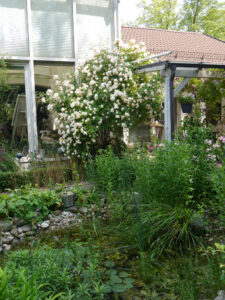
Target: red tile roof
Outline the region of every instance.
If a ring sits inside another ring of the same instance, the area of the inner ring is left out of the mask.
[[[202,33],[188,32],[174,31],[158,29],[152,29],[140,27],[132,27],[122,26],[122,40],[126,43],[133,39],[137,42],[144,42],[148,51],[152,54],[156,54],[171,50],[173,53],[164,57],[160,58],[160,60],[168,60],[211,63],[225,64],[225,42],[208,35]]]

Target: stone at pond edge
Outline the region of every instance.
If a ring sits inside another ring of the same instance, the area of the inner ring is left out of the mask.
[[[81,209],[80,207],[80,211],[82,214],[86,214],[88,211],[88,209],[86,207],[82,207]]]
[[[21,226],[26,225],[26,223],[24,219],[20,219],[16,217],[12,218],[12,220],[13,224],[17,226]]]
[[[23,226],[18,228],[18,232],[21,233],[25,232],[33,230],[31,229],[33,228],[29,225],[25,225]]]
[[[225,300],[225,291],[222,290],[218,292],[218,296],[213,300]]]
[[[0,231],[5,232],[10,231],[13,227],[12,223],[7,221],[0,221]]]
[[[18,232],[17,228],[13,228],[11,231],[11,234],[16,237],[18,237]]]
[[[15,239],[12,241],[12,245],[15,246],[19,245],[21,243],[20,239]]]
[[[49,227],[49,222],[43,221],[45,222],[41,223],[40,227],[43,229],[45,229]]]
[[[14,238],[10,233],[9,235],[2,238],[2,243],[5,244],[10,244]]]
[[[198,236],[203,236],[206,232],[206,226],[205,228],[203,217],[199,216],[194,216],[190,222],[190,224],[189,224],[193,233]]]
[[[3,244],[4,251],[6,252],[11,251],[12,247],[12,246],[7,244]]]
[[[57,216],[61,215],[61,211],[59,210],[55,210],[54,212],[55,216]]]
[[[77,213],[78,209],[74,206],[73,206],[69,208],[67,208],[64,210],[72,213]]]

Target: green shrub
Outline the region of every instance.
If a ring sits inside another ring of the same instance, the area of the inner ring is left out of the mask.
[[[51,208],[61,204],[61,201],[56,193],[50,190],[44,190],[42,191],[38,189],[32,189],[28,187],[19,190],[19,189],[12,191],[8,191],[11,193],[5,194],[0,194],[0,217],[7,217],[12,216],[20,218],[25,220],[31,224],[33,220],[35,221],[39,221],[49,214]]]
[[[86,171],[88,178],[94,181],[102,191],[116,191],[129,190],[131,187],[135,178],[134,173],[134,169],[133,165],[132,160],[128,153],[123,153],[120,158],[114,154],[111,148],[104,151],[100,151],[93,161],[93,159],[88,162],[86,166]]]
[[[1,172],[14,171],[18,170],[18,168],[10,154],[5,152],[6,153],[1,153],[1,146],[0,149],[0,170]]]
[[[160,203],[174,206],[177,205],[184,205],[192,199],[193,191],[192,185],[193,183],[193,167],[190,155],[190,150],[188,145],[184,143],[179,143],[173,142],[163,147],[158,148],[154,153],[155,157],[150,160],[149,156],[145,153],[140,154],[135,163],[135,170],[136,180],[134,186],[135,191],[141,194],[143,198],[142,202],[147,203]]]
[[[213,196],[211,199],[210,205],[210,209],[213,213],[215,218],[219,219],[220,222],[223,227],[225,226],[225,161],[224,161],[222,166],[215,168],[211,174],[212,188]]]

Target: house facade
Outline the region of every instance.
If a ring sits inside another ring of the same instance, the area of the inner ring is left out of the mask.
[[[40,86],[47,88],[51,86],[51,79],[54,74],[61,74],[67,71],[72,71],[75,65],[87,58],[96,47],[107,47],[112,48],[116,39],[120,38],[119,18],[118,11],[119,1],[115,0],[4,0],[0,0],[0,56],[4,57],[14,68],[9,75],[9,84],[25,84],[28,131],[29,148],[32,152],[38,150],[38,144],[36,118],[35,87]]]

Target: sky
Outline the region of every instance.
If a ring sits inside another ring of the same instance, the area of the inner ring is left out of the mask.
[[[121,24],[123,24],[130,21],[134,21],[138,16],[139,14],[139,10],[136,6],[139,1],[137,0],[120,0],[120,8]],[[182,4],[182,0],[178,0],[178,4],[180,5]],[[219,0],[219,2],[222,2],[224,0]]]
[[[136,6],[139,1],[137,0],[120,0],[120,10],[121,22],[122,24],[130,21],[134,21],[138,16],[140,11]],[[178,0],[178,4],[180,2],[182,2],[182,0]]]

